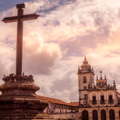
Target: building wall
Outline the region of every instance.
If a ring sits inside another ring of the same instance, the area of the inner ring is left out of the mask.
[[[79,89],[84,89],[84,85],[85,86],[88,88],[88,82],[89,84],[92,78],[91,75],[93,73],[81,73],[83,74],[78,74],[79,87]],[[83,77],[86,76],[87,82],[87,83],[83,83]]]
[[[102,120],[106,113],[106,120],[114,120],[120,120],[119,116],[120,114],[120,107],[117,106],[120,106],[120,105],[117,94],[116,85],[115,81],[114,80],[113,85],[107,85],[107,82],[106,75],[104,79],[102,77],[102,71],[100,71],[100,77],[99,81],[97,76],[96,85],[94,85],[94,72],[92,67],[92,70],[90,65],[89,65],[87,60],[85,56],[84,62],[83,60],[83,64],[80,69],[79,65],[78,68],[78,80],[79,98],[79,103],[80,101],[79,108],[80,106],[78,113],[78,119],[81,120],[93,120],[93,117],[97,120],[96,118],[97,117],[98,119],[99,120],[101,120],[101,114],[102,115],[102,116]],[[83,80],[84,76],[86,76],[87,82],[88,83],[84,83]],[[88,95],[86,99],[84,99],[84,95],[86,94]],[[85,85],[87,89],[85,91],[84,87]],[[114,113],[115,115],[115,119],[114,119]],[[113,117],[113,118],[110,119],[110,117]],[[93,115],[93,111],[94,111],[94,115]],[[102,111],[103,114],[100,112]],[[94,103],[93,101],[94,98]],[[89,88],[88,86],[89,84]],[[112,98],[111,96],[112,94]],[[88,112],[88,116],[87,114]],[[97,115],[96,114],[97,112]],[[85,119],[82,119],[83,118]]]
[[[92,106],[94,107],[99,105],[100,106],[104,106],[109,105],[107,106],[112,106],[116,104],[117,104],[117,94],[116,90],[101,90],[99,91],[88,91],[88,103]],[[102,105],[101,103],[100,105],[101,95],[103,95],[105,100],[105,104]],[[109,95],[112,95],[112,97],[114,101],[114,103],[113,104],[109,104]],[[93,96],[96,96],[97,104],[93,105],[91,101],[92,101]]]
[[[89,93],[87,93],[88,85],[90,82],[93,87],[94,85],[94,79],[93,75],[94,77],[93,73],[81,73],[83,74],[78,74],[78,83],[79,93],[79,97],[82,99],[84,99],[84,95]],[[85,84],[83,81],[84,76],[85,76],[87,81]],[[84,89],[85,85],[87,89],[86,90]],[[83,100],[81,100],[81,103],[83,103]]]
[[[84,110],[88,111],[89,120],[93,120],[93,115],[92,114],[93,110],[97,110],[98,114],[98,120],[101,120],[101,110],[105,110],[106,112],[106,120],[110,120],[109,110],[110,112],[110,110],[114,110],[115,114],[115,120],[120,120],[119,115],[120,107],[97,107],[93,108],[79,108],[79,116],[78,114],[79,120],[82,120],[82,113]]]
[[[43,112],[48,114],[55,119],[62,120],[67,120],[65,119],[70,120],[78,120],[78,112],[75,111],[79,109],[78,108],[64,105],[57,104],[49,102],[48,103],[48,107],[46,107],[46,110],[45,108]]]
[[[52,114],[51,116],[56,119],[61,120],[78,120],[78,113],[66,113],[68,114],[64,113],[65,114],[60,113],[62,114]]]

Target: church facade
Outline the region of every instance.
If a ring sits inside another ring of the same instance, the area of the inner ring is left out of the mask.
[[[100,76],[99,80],[97,76],[96,80],[96,84],[95,85],[94,76],[94,71],[90,64],[89,66],[87,59],[86,60],[86,56],[83,62],[83,65],[78,67],[78,80],[79,98],[79,109],[78,116],[79,120],[120,120],[120,101],[119,96],[120,96],[118,92],[117,93],[116,84],[114,80],[112,85],[108,84],[107,83],[106,75],[103,79],[102,75],[102,71],[100,71]]]

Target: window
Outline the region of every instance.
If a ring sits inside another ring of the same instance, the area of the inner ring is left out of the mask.
[[[98,114],[97,110],[93,110],[92,114],[93,116],[93,120],[98,120]]]
[[[84,86],[84,90],[88,89],[87,88],[87,86]]]
[[[109,95],[109,100],[113,100],[112,97],[112,95]]]
[[[112,98],[112,95],[109,95],[109,104],[112,104],[114,102]]]
[[[83,83],[87,83],[87,80],[85,75],[83,78]]]
[[[101,100],[105,101],[104,100],[104,96],[102,95],[101,95]]]
[[[89,116],[88,111],[84,110],[82,113],[82,120],[89,120]]]
[[[112,108],[109,112],[109,114],[110,120],[115,120],[115,112]]]
[[[84,99],[87,99],[88,96],[86,95],[88,94],[84,94]]]
[[[96,101],[96,96],[93,96],[93,101]]]
[[[105,104],[104,95],[101,95],[101,99],[100,103],[103,104]]]
[[[120,118],[120,110],[119,112],[119,120]]]
[[[106,111],[105,110],[101,110],[101,120],[106,120]]]
[[[93,97],[92,101],[93,99],[92,104],[96,104],[97,100],[96,102],[96,96],[93,96]]]

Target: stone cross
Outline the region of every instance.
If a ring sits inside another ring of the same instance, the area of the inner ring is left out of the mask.
[[[23,8],[25,8],[25,4],[17,4],[16,7],[18,10],[18,16],[6,17],[1,21],[4,21],[5,23],[16,22],[17,22],[17,38],[16,53],[16,75],[21,75],[22,73],[22,53],[23,39],[23,21],[27,20],[31,20],[36,19],[41,15],[39,15],[35,13],[36,14],[31,14],[23,15]]]

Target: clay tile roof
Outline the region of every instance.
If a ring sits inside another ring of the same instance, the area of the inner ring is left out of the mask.
[[[118,91],[117,94],[120,99],[120,93]]]
[[[38,96],[40,97],[47,101],[51,102],[52,103],[62,104],[66,104],[66,103],[58,99],[51,98],[43,96]]]
[[[79,102],[71,102],[67,104],[70,104],[68,105],[74,106],[78,106],[79,104]]]
[[[38,99],[40,97],[45,100],[52,103],[64,105],[71,106],[78,106],[78,102],[74,102],[66,103],[61,100],[53,98],[46,97],[44,96],[40,96],[39,94]]]

